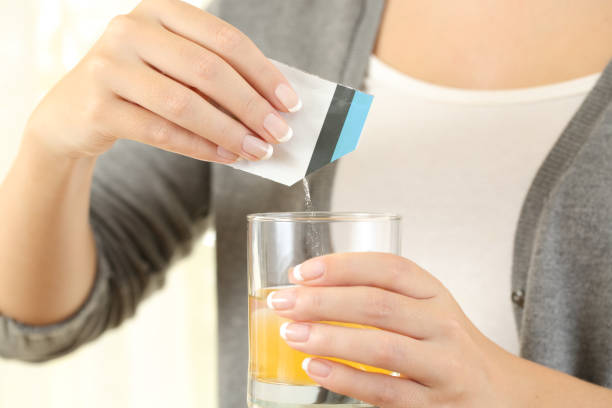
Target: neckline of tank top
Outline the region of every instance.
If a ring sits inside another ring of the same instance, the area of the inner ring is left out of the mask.
[[[503,90],[476,90],[441,86],[414,78],[399,71],[372,55],[370,59],[369,72],[366,81],[366,89],[376,95],[374,84],[389,85],[394,91],[405,92],[415,96],[430,100],[455,104],[477,105],[520,104],[539,102],[588,94],[602,74],[598,73],[570,80],[552,84],[533,87]]]

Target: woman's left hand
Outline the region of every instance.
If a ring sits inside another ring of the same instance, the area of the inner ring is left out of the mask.
[[[307,359],[304,368],[312,379],[328,389],[384,408],[427,407],[501,407],[507,398],[499,370],[501,359],[507,358],[508,354],[480,333],[464,314],[449,292],[438,280],[409,260],[395,255],[380,253],[343,253],[314,258],[289,271],[291,281],[299,286],[274,292],[268,297],[268,304],[281,316],[294,321],[282,327],[281,334],[292,348],[313,355],[353,361],[399,373],[400,376],[365,372],[325,358]],[[314,323],[324,321],[343,322],[375,327],[381,330]]]

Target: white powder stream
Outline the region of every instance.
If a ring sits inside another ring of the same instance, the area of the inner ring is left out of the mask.
[[[314,222],[308,222],[306,228],[306,241],[309,253],[314,257],[322,255],[322,250],[321,246],[320,235],[318,229],[319,224]],[[308,213],[309,211],[311,216],[314,216],[315,211],[313,206],[310,188],[308,180],[305,178],[302,179],[304,189],[305,201],[305,208]]]

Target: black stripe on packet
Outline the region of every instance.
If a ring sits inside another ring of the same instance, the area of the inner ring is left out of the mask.
[[[306,175],[330,163],[343,127],[355,93],[354,89],[348,88],[341,85],[337,85],[336,89],[313,152]]]

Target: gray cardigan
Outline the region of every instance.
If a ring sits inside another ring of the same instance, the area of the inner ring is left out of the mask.
[[[211,165],[123,140],[98,160],[92,192],[91,219],[98,250],[97,280],[89,299],[77,314],[63,323],[46,327],[30,327],[0,316],[0,354],[8,358],[41,361],[60,356],[101,335],[134,314],[139,303],[150,293],[163,285],[165,272],[173,259],[189,250],[189,243],[198,235],[209,213],[213,215],[217,231],[220,374],[221,406],[234,408],[245,405],[247,350],[246,215],[253,212],[302,210],[304,197],[299,184],[290,188],[223,166]],[[537,173],[524,204],[515,238],[514,264],[512,273],[513,293],[507,296],[514,302],[522,356],[598,384],[612,387],[612,157],[612,68],[608,68],[558,141]],[[383,8],[383,0],[221,0],[213,4],[211,11],[245,31],[268,56],[329,79],[359,88],[363,81]],[[330,165],[312,175],[313,199],[319,209],[328,209],[335,165]]]

